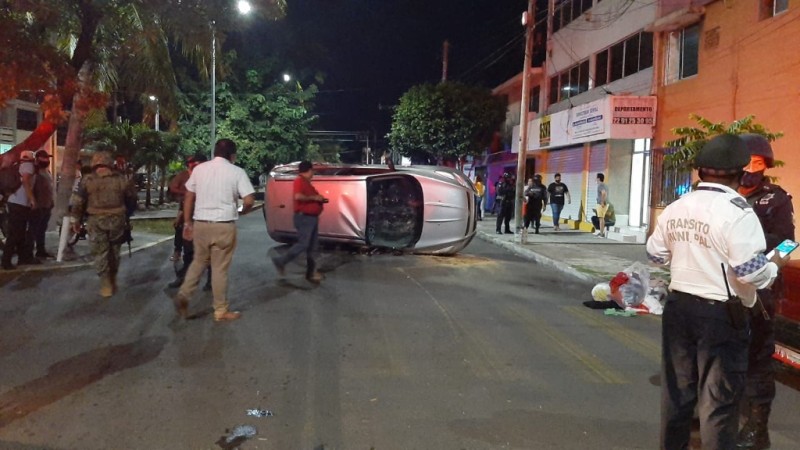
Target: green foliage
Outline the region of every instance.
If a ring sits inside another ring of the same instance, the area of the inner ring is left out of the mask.
[[[225,82],[217,83],[217,138],[231,138],[237,145],[237,164],[243,167],[254,178],[275,165],[307,158],[312,149],[306,133],[316,118],[311,112],[317,91],[316,84],[305,88],[298,83],[285,83],[278,80],[278,72],[272,69],[272,64],[268,62],[259,67],[238,69]],[[184,153],[210,152],[210,105],[209,92],[187,80],[181,102],[184,110],[179,119],[180,132],[183,138]]]
[[[452,82],[445,82],[436,85],[426,84],[414,86],[402,96],[394,114],[389,139],[392,150],[416,160],[436,162],[446,159],[459,159],[464,156],[481,154],[491,140],[492,135],[504,121],[507,107],[505,99],[493,96],[489,90]]]
[[[665,147],[676,148],[675,152],[665,156],[665,163],[668,168],[689,173],[693,167],[694,159],[699,149],[711,138],[720,134],[734,134],[734,135],[751,133],[763,135],[768,141],[772,142],[784,135],[780,132],[774,133],[769,131],[762,125],[754,122],[755,117],[751,115],[735,121],[728,125],[723,122],[715,123],[699,115],[691,114],[690,118],[698,123],[698,127],[675,127],[672,132],[680,137],[665,143]],[[783,165],[782,161],[775,160],[775,165],[779,167]]]

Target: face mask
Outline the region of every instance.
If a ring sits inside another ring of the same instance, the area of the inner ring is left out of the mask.
[[[749,188],[758,186],[764,178],[764,171],[759,171],[757,172],[744,172],[741,178],[740,182],[740,186]]]

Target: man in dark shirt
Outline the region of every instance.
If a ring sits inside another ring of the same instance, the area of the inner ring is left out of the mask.
[[[306,253],[307,264],[306,273],[306,278],[313,283],[318,283],[322,280],[322,276],[316,269],[316,263],[313,256],[318,240],[318,228],[319,216],[322,212],[323,206],[328,200],[319,194],[312,184],[313,168],[311,161],[304,161],[299,164],[299,175],[294,181],[293,187],[294,205],[294,224],[298,234],[298,240],[289,250],[286,254],[278,257],[273,257],[272,261],[281,277],[285,276],[285,266],[291,261],[302,253]]]
[[[560,231],[560,215],[562,210],[563,210],[565,198],[571,205],[571,197],[567,185],[561,182],[561,174],[557,172],[554,176],[555,181],[549,185],[547,189],[549,196],[553,220],[553,223],[555,231]]]
[[[534,227],[535,234],[539,234],[542,213],[547,204],[547,191],[545,187],[542,183],[542,176],[537,174],[529,183],[524,192],[526,207],[526,212],[524,218],[524,228],[526,231],[532,223]]]

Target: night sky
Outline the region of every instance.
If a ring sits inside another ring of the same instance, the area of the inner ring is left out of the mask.
[[[396,105],[400,96],[413,85],[428,82],[439,82],[442,74],[442,44],[447,39],[450,43],[448,79],[485,86],[490,88],[521,72],[524,55],[524,30],[520,22],[521,14],[527,9],[527,0],[288,0],[288,16],[281,21],[252,23],[242,33],[247,45],[237,51],[247,53],[254,57],[279,54],[292,64],[304,84],[311,84],[314,73],[323,73],[325,82],[320,86],[316,112],[321,117],[315,128],[321,130],[371,130],[381,138],[388,132],[391,118],[389,107]]]

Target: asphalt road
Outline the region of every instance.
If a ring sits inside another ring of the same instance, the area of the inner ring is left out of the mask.
[[[656,317],[615,317],[581,306],[592,287],[519,258],[477,239],[462,254],[452,257],[366,255],[341,249],[325,249],[320,264],[327,277],[318,288],[304,281],[302,266],[290,266],[288,279],[280,282],[266,256],[283,248],[268,239],[260,213],[240,220],[239,246],[231,270],[230,302],[245,315],[235,323],[215,324],[211,317],[211,293],[199,291],[192,300],[189,321],[176,321],[166,284],[173,279],[169,241],[124,259],[120,280],[121,292],[108,301],[97,296],[97,281],[92,269],[0,275],[0,449],[234,449],[439,449],[656,449],[659,414],[660,319]],[[780,384],[773,415],[772,434],[774,448],[797,448],[800,437],[800,396],[796,390]],[[233,439],[239,425],[254,426],[252,437]],[[256,417],[247,415],[250,409],[269,410],[274,416]]]

